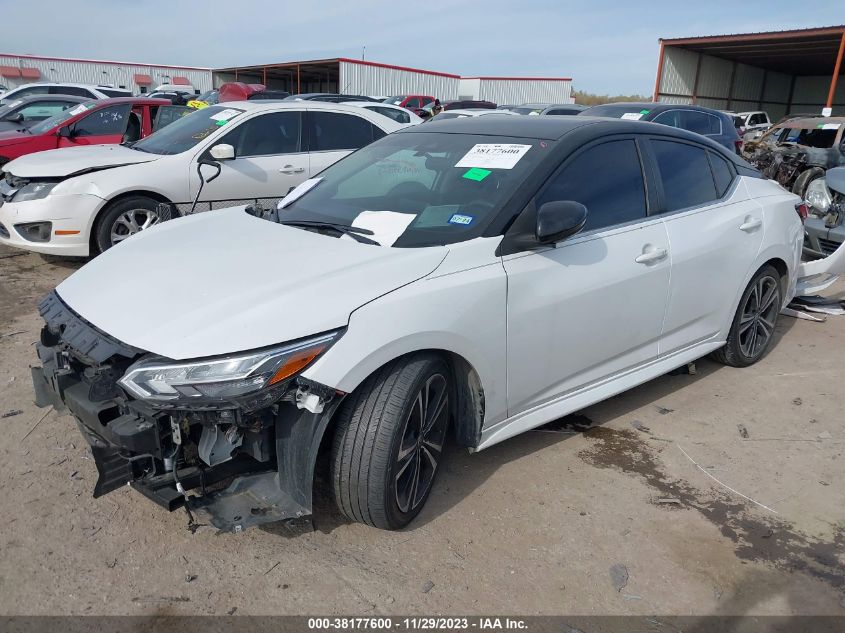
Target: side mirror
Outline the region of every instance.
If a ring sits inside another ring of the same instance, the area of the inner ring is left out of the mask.
[[[553,244],[578,233],[585,226],[587,218],[587,209],[583,204],[573,201],[552,201],[542,205],[537,212],[535,235],[538,242],[542,244]]]
[[[7,121],[16,123],[20,123],[24,121],[24,115],[20,112],[13,115],[6,119]]]
[[[66,126],[61,128],[57,131],[57,136],[64,138],[71,138],[73,135],[71,130],[70,127]]]
[[[231,160],[235,158],[235,151],[233,146],[229,144],[217,144],[210,149],[210,153],[211,157],[218,161]]]

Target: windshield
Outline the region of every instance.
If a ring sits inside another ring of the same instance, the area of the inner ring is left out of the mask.
[[[405,97],[401,95],[399,96],[393,96],[383,100],[383,104],[384,103],[395,105],[400,105],[405,98]]]
[[[56,127],[63,125],[64,123],[85,111],[94,107],[97,102],[88,104],[80,104],[76,107],[70,108],[38,123],[29,128],[30,132],[36,135],[45,133]]]
[[[279,222],[327,222],[373,230],[372,238],[383,246],[406,247],[422,247],[462,242],[478,236],[525,181],[528,175],[549,152],[552,144],[534,139],[439,133],[402,133],[388,136],[361,149],[322,172],[315,186],[279,212]]]
[[[779,143],[793,143],[804,146],[824,149],[833,147],[840,124],[821,124],[813,128],[784,128],[779,137]]]
[[[181,153],[190,149],[236,117],[241,114],[244,110],[219,106],[210,106],[195,111],[182,117],[134,144],[132,148],[140,151],[162,155],[169,155]]]
[[[625,115],[640,115],[637,119],[645,116],[650,112],[648,104],[605,104],[588,108],[579,113],[586,116],[592,116],[618,118],[633,118],[633,116],[625,117]]]
[[[194,98],[194,100],[199,101],[205,102],[209,105],[213,105],[218,103],[219,99],[219,90],[209,90]]]
[[[541,106],[539,107],[516,107],[510,108],[510,111],[514,112],[521,115],[538,115],[544,110],[546,106]]]

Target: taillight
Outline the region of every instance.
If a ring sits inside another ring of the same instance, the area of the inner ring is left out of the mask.
[[[804,202],[800,202],[795,205],[795,209],[799,216],[801,221],[803,225],[809,214],[808,206]]]

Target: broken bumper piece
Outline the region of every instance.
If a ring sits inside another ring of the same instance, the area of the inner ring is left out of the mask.
[[[322,435],[340,400],[332,389],[293,377],[272,406],[248,413],[230,409],[196,411],[159,409],[129,397],[116,383],[129,364],[143,352],[130,348],[95,329],[73,312],[53,293],[39,306],[46,322],[37,350],[42,365],[31,369],[37,406],[69,411],[89,444],[99,476],[93,492],[96,498],[127,484],[170,512],[185,505],[201,520],[225,531],[237,532],[259,524],[302,517],[311,513],[313,470]],[[300,408],[303,402],[320,401],[317,407]]]

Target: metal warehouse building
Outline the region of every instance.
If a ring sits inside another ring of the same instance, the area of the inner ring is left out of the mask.
[[[157,86],[163,84],[190,85],[201,92],[211,89],[212,78],[210,69],[180,66],[166,66],[138,63],[47,57],[28,55],[0,54],[0,83],[12,89],[26,83],[40,82],[59,82],[104,85],[131,90],[135,93],[149,92]]]
[[[461,78],[459,88],[459,99],[487,100],[499,104],[517,105],[528,103],[546,103],[563,104],[574,103],[572,96],[572,78],[555,78],[487,77],[472,77],[470,78]]]
[[[292,94],[316,92],[337,93],[386,97],[399,94],[423,94],[435,96],[441,99],[457,99],[460,79],[458,75],[345,58],[279,63],[216,69],[213,73],[215,88],[228,81],[239,81],[247,83],[260,83],[272,89],[286,90]]]
[[[654,94],[654,101],[700,105],[717,109],[738,111],[765,110],[775,120],[789,113],[820,113],[823,108],[832,108],[834,114],[845,115],[845,85],[839,79],[843,69],[843,54],[845,50],[845,25],[798,30],[660,40],[660,52]]]

